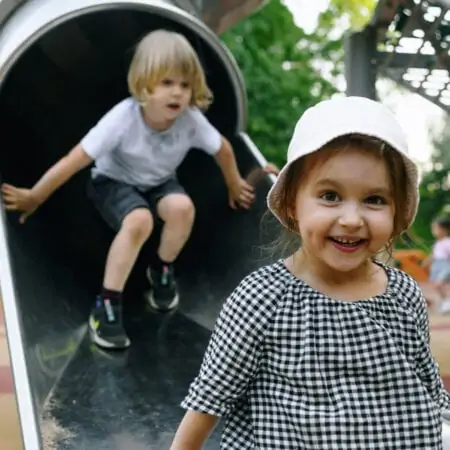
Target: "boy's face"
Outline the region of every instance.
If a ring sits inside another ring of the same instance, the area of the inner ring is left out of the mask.
[[[302,249],[324,269],[347,273],[358,269],[385,246],[393,232],[395,208],[390,188],[389,174],[384,160],[357,148],[347,148],[343,151],[339,151],[325,159],[320,154],[312,155],[308,158],[316,158],[315,163],[308,170],[308,160],[306,163],[305,180],[301,185],[296,197],[296,217],[302,241]]]
[[[192,94],[192,88],[186,78],[180,74],[170,73],[160,81],[155,87],[149,101],[145,107],[146,116],[150,119],[151,123],[164,126],[164,124],[170,126],[186,109],[190,102]]]

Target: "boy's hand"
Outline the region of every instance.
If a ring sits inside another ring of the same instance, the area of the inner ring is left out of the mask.
[[[6,210],[13,211],[23,211],[18,221],[23,224],[30,215],[38,208],[39,204],[38,200],[34,197],[30,189],[18,188],[8,184],[2,184],[1,189],[3,196],[3,202]]]
[[[254,188],[246,181],[244,179],[240,178],[237,183],[236,183],[228,187],[229,193],[229,204],[231,208],[235,209],[239,206],[245,209],[249,209],[255,198],[254,192]]]
[[[268,174],[272,174],[278,176],[279,172],[279,168],[274,164],[272,163],[267,163],[267,165],[263,168],[264,172]]]

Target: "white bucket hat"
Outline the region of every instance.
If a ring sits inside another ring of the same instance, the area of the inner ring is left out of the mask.
[[[363,97],[350,96],[323,101],[306,110],[297,123],[288,148],[286,165],[282,168],[274,184],[268,194],[267,200],[268,208],[285,227],[289,228],[287,217],[280,205],[281,194],[285,188],[286,175],[291,165],[300,158],[318,150],[326,144],[338,137],[350,134],[361,134],[377,138],[387,143],[401,155],[404,163],[407,177],[407,204],[405,205],[407,217],[407,229],[414,222],[419,200],[418,183],[418,171],[415,163],[409,158],[407,140],[402,128],[391,111],[380,103]]]

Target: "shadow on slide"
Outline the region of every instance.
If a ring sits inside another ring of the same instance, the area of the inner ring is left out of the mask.
[[[179,177],[196,204],[197,214],[194,231],[176,266],[181,292],[181,307],[172,314],[157,314],[146,308],[141,294],[145,288],[144,271],[158,239],[157,232],[141,253],[125,292],[125,324],[133,343],[131,348],[121,353],[104,353],[91,344],[86,333],[86,320],[95,295],[101,284],[106,253],[113,236],[86,198],[85,189],[88,170],[78,174],[65,185],[22,227],[16,215],[2,213],[2,266],[1,277],[12,363],[26,449],[166,449],[184,412],[178,407],[199,367],[213,324],[223,301],[246,273],[270,261],[262,254],[261,245],[274,225],[261,228],[261,218],[266,209],[265,196],[271,184],[269,177],[263,177],[257,187],[257,201],[250,212],[230,210],[221,172],[211,158],[194,148],[179,170]],[[149,30],[161,27],[182,31],[198,51],[216,99],[207,116],[233,144],[243,175],[264,164],[262,156],[243,132],[246,108],[244,89],[234,62],[211,31],[179,9],[162,2],[81,0],[70,2],[48,0],[25,3],[0,32],[0,135],[2,140],[0,163],[2,181],[30,187],[51,164],[65,154],[110,107],[126,96],[126,74],[134,43]],[[205,448],[218,448],[217,432]]]

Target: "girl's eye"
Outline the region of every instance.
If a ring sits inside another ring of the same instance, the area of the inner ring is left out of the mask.
[[[188,82],[184,82],[181,84],[182,88],[187,89],[191,86],[190,85]]]
[[[337,193],[332,191],[328,191],[330,192],[326,192],[320,195],[320,199],[325,201],[328,202],[336,202],[340,200],[340,199]]]
[[[378,206],[387,204],[387,200],[380,196],[375,195],[367,198],[366,197],[366,202]]]
[[[162,82],[162,84],[168,86],[172,84],[173,83],[172,80],[168,79],[164,79]]]

